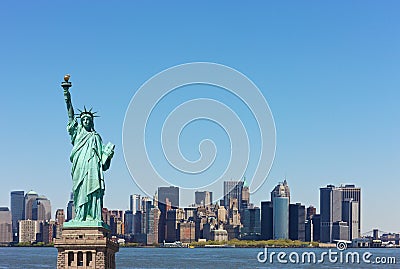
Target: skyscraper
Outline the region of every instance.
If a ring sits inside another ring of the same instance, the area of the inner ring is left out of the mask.
[[[131,210],[126,210],[124,214],[124,233],[127,235],[133,234],[134,232],[133,228],[134,220],[134,216]]]
[[[141,198],[139,194],[134,194],[130,195],[130,211],[132,211],[132,214],[136,214],[137,211],[141,211]]]
[[[360,237],[361,233],[361,188],[357,187],[353,184],[347,184],[343,186],[338,187],[342,190],[342,201],[345,201],[351,198],[353,202],[357,202],[358,204],[358,231],[357,233],[353,232],[353,238],[357,238]]]
[[[70,221],[70,220],[75,218],[75,214],[74,197],[73,192],[71,192],[69,201],[67,205],[67,217],[66,221]]]
[[[36,198],[32,205],[32,220],[50,220],[51,218],[51,205],[50,200],[49,200],[44,196],[40,196]]]
[[[26,192],[25,199],[25,220],[31,220],[33,219],[32,214],[32,210],[33,206],[36,201],[36,198],[38,198],[38,194],[32,190],[27,193]]]
[[[313,226],[314,229],[312,230],[313,236],[313,240],[316,241],[320,241],[321,223],[321,218],[320,214],[316,214],[312,216],[312,220]]]
[[[320,188],[320,204],[321,226],[321,231],[320,235],[321,242],[330,242],[333,240],[332,233],[333,223],[342,220],[342,192],[333,185],[329,185],[326,187]]]
[[[178,209],[179,207],[179,188],[177,187],[172,186],[168,187],[159,187],[158,190],[158,205],[160,208],[160,204],[164,204],[165,206],[169,202],[171,203],[171,207],[175,209]]]
[[[249,186],[247,182],[245,177],[244,176],[242,192],[241,209],[246,209],[250,207],[250,193]]]
[[[56,228],[55,237],[57,238],[61,238],[62,228],[63,225],[65,221],[65,218],[64,209],[57,209],[56,212],[55,216],[56,222]]]
[[[321,230],[320,234],[321,238],[321,242],[331,242],[337,239],[343,239],[338,237],[343,235],[345,230],[348,229],[346,237],[347,239],[351,233],[352,238],[358,238],[360,234],[361,220],[360,210],[361,208],[361,188],[355,187],[355,185],[348,185],[337,187],[333,185],[327,185],[327,187],[320,188],[320,200]],[[335,232],[333,235],[333,227],[335,227]],[[356,213],[357,217],[352,217]],[[354,206],[359,207],[355,210]],[[348,201],[354,201],[350,203],[350,205]],[[356,233],[355,227],[357,227],[357,231]]]
[[[109,224],[112,236],[113,235],[123,235],[124,233],[123,228],[124,224],[123,226],[124,221],[123,220],[124,214],[122,210],[109,210],[110,220],[110,224]]]
[[[273,235],[274,239],[289,239],[289,213],[290,191],[286,180],[285,178],[284,182],[280,182],[274,189],[271,193],[271,199],[273,207]]]
[[[153,197],[153,206],[158,208],[158,192],[156,191]]]
[[[237,199],[238,207],[239,212],[242,208],[242,199],[243,181],[224,181],[224,205],[226,209],[229,209],[232,201],[233,199]]]
[[[56,212],[55,218],[57,222],[57,224],[61,225],[62,226],[65,221],[65,218],[64,209],[57,209]]]
[[[212,192],[206,191],[196,191],[195,194],[195,204],[199,206],[201,205],[206,206],[211,204],[212,202]]]
[[[25,217],[25,202],[24,191],[12,191],[11,194],[11,207],[12,221],[12,225],[13,241],[17,242],[18,238],[18,222],[19,220],[23,220]]]
[[[159,207],[153,207],[155,208],[151,208],[149,216],[148,232],[147,237],[147,244],[156,244],[158,241],[158,230],[160,214],[161,214],[159,209],[157,208]]]
[[[289,239],[294,240],[306,241],[305,240],[305,223],[306,217],[305,210],[305,206],[300,203],[295,203],[297,204],[290,204],[289,207]]]
[[[177,187],[171,186],[169,187],[159,187],[157,197],[158,195],[158,207],[160,211],[159,225],[158,232],[158,241],[159,243],[163,242],[166,238],[166,225],[167,211],[170,209],[178,209],[179,207],[179,188]]]
[[[281,197],[277,196],[273,198],[273,233],[274,239],[288,239],[289,237],[289,197]]]
[[[255,240],[259,239],[261,235],[261,225],[260,208],[256,207],[254,208],[248,208],[243,210],[243,216],[241,220],[243,225],[242,229],[241,230],[241,235],[244,238]]]
[[[10,212],[8,207],[0,207],[0,243],[7,243],[7,244],[13,241],[12,224],[12,217],[11,212]]]
[[[142,226],[143,220],[142,222],[143,215],[141,211],[137,211],[136,214],[133,215],[133,234],[138,235],[136,234],[141,234],[142,230]]]
[[[45,244],[53,243],[54,235],[58,236],[57,235],[57,232],[56,234],[53,232],[57,230],[57,226],[55,222],[53,221],[46,221],[40,223],[41,231],[41,238],[42,242],[47,243]]]
[[[272,202],[270,201],[264,201],[262,202],[261,203],[261,238],[264,240],[268,240],[273,239],[273,209]]]
[[[349,227],[349,234],[348,236],[349,240],[360,237],[359,236],[359,217],[360,215],[358,211],[359,209],[359,203],[350,198],[346,198],[342,203],[342,217],[343,221],[347,222],[347,223]]]
[[[286,179],[284,181],[279,183],[273,190],[271,193],[271,201],[273,201],[273,198],[276,197],[285,197],[289,198],[289,204],[290,202],[290,190],[288,185]]]
[[[142,220],[142,229],[141,233],[146,234],[148,233],[149,226],[148,226],[150,214],[150,211],[153,206],[152,203],[152,199],[148,197],[142,197],[141,202]]]
[[[166,236],[165,238],[166,242],[173,242],[179,240],[179,223],[183,221],[184,219],[184,211],[181,209],[172,209],[167,211],[166,224]]]

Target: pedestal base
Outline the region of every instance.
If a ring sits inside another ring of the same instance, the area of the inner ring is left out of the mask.
[[[118,243],[110,239],[110,230],[103,227],[68,227],[63,226],[62,235],[61,239],[55,239],[55,246],[58,250],[57,265],[57,269],[112,269],[116,268],[115,263],[115,253],[119,251]]]

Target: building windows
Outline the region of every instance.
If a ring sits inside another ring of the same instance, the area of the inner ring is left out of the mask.
[[[90,266],[90,264],[92,260],[92,253],[91,252],[87,252],[86,255],[87,255],[86,260],[86,266]]]
[[[68,252],[68,266],[72,266],[72,264],[74,260],[74,253],[72,252]]]
[[[78,253],[77,261],[77,265],[79,266],[83,266],[83,254],[80,250]]]

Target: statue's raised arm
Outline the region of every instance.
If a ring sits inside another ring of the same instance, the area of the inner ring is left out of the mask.
[[[69,74],[68,74],[64,76],[64,82],[62,82],[61,86],[63,87],[64,91],[64,96],[67,108],[68,116],[70,121],[74,120],[74,112],[71,100],[71,96],[69,90],[69,88],[73,85],[69,82],[70,76]]]

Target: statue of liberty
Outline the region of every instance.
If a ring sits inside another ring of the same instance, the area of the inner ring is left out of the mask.
[[[71,224],[79,225],[83,222],[89,225],[102,223],[102,217],[103,199],[105,188],[103,172],[110,168],[110,163],[114,153],[114,146],[110,143],[104,146],[101,138],[94,128],[94,120],[96,112],[92,112],[92,109],[87,110],[85,106],[83,111],[79,110],[80,114],[74,114],[74,110],[72,104],[69,89],[72,85],[69,81],[70,75],[65,75],[62,85],[69,118],[67,129],[70,136],[73,147],[70,156],[70,160],[72,163],[71,175],[72,175],[75,212],[75,217]],[[77,120],[80,119],[80,124]]]

